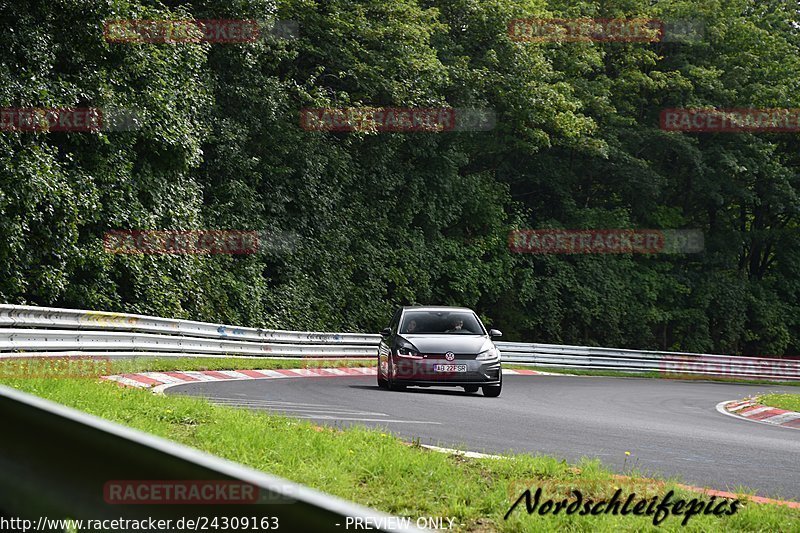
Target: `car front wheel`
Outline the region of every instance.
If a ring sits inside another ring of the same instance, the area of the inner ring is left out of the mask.
[[[384,378],[382,377],[381,372],[381,367],[380,356],[378,356],[377,371],[377,383],[379,388],[386,389],[388,388],[388,381]]]
[[[501,394],[502,386],[502,373],[499,385],[485,385],[482,387],[484,396],[489,397],[497,397]]]
[[[393,365],[390,357],[389,359],[388,368],[388,389],[391,390],[398,391],[405,390],[405,385],[398,384],[394,379],[393,372]]]

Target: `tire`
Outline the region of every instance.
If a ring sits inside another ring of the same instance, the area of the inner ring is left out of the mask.
[[[394,391],[402,391],[406,389],[405,385],[401,385],[396,383],[393,378],[392,362],[390,357],[388,366],[387,389]]]
[[[388,389],[388,381],[385,379],[381,377],[380,368],[380,357],[378,357],[377,374],[377,384],[379,388],[384,389]]]
[[[501,369],[500,378],[500,383],[497,385],[486,385],[482,387],[484,396],[489,397],[499,397],[501,393],[502,387],[502,371]]]
[[[489,397],[497,397],[501,395],[502,385],[495,385],[493,386],[483,386],[483,392],[484,396]]]
[[[476,385],[468,385],[463,387],[466,393],[476,393],[479,389],[480,387]]]

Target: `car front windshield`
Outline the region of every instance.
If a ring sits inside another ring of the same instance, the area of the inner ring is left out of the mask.
[[[473,312],[465,311],[407,311],[404,316],[400,330],[400,334],[485,334],[484,329]]]

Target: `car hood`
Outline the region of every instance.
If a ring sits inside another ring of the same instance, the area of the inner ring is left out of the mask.
[[[419,335],[405,334],[400,337],[411,343],[419,352],[428,354],[452,352],[463,354],[477,354],[493,347],[493,343],[488,337],[483,335],[449,334],[423,334]]]

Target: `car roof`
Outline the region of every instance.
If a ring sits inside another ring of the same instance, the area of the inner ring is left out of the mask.
[[[404,311],[408,310],[429,311],[439,311],[443,310],[458,311],[462,311],[475,312],[471,309],[466,307],[446,306],[403,306],[402,309]]]

